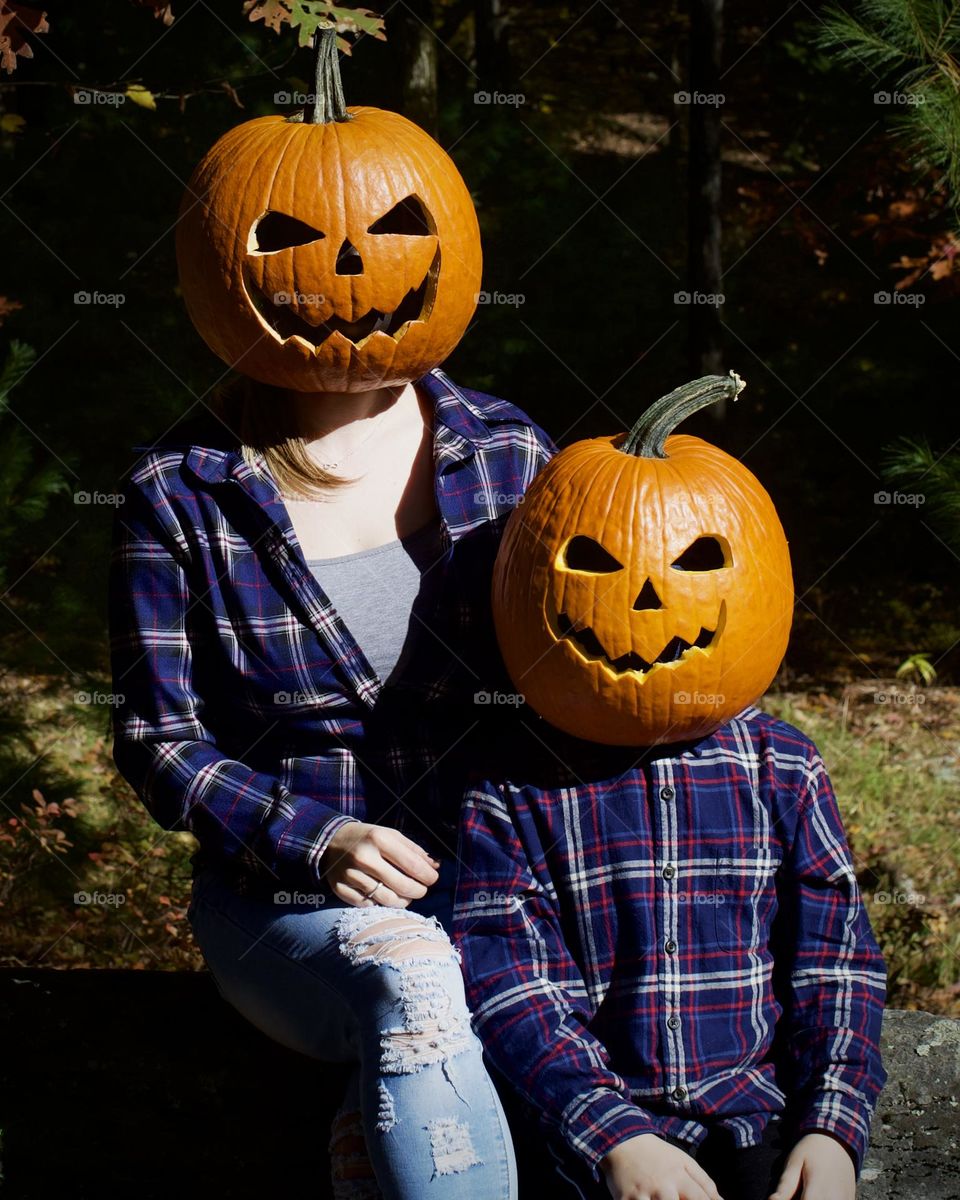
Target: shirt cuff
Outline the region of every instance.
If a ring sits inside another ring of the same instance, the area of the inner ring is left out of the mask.
[[[853,1089],[841,1089],[836,1087],[818,1092],[796,1127],[797,1138],[809,1133],[820,1132],[830,1135],[843,1144],[853,1159],[857,1180],[859,1177],[869,1138],[871,1111],[861,1095]]]
[[[577,1097],[564,1111],[561,1118],[561,1130],[567,1143],[589,1166],[596,1181],[600,1179],[599,1164],[602,1158],[618,1144],[630,1138],[645,1134],[660,1134],[660,1129],[653,1116],[612,1089],[598,1088]]]
[[[326,869],[326,865],[321,862],[322,857],[335,833],[347,823],[359,823],[359,819],[348,815],[340,814],[327,821],[318,833],[312,857],[317,864],[318,876],[321,880]]]

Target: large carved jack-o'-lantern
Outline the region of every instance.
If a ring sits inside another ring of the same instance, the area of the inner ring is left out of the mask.
[[[696,409],[741,391],[743,382],[731,376],[709,376],[677,389],[651,406],[629,434],[583,440],[561,451],[542,469],[507,522],[495,566],[492,595],[497,638],[513,683],[537,712],[563,731],[600,743],[637,746],[683,741],[706,735],[764,693],[785,653],[792,616],[793,588],[787,541],[772,501],[755,477],[737,460],[699,438],[668,433]]]
[[[192,321],[211,349],[230,365],[261,382],[298,391],[359,391],[411,381],[443,361],[459,341],[474,311],[481,278],[481,253],[477,220],[469,192],[451,159],[423,130],[399,114],[369,107],[344,108],[333,31],[319,32],[315,107],[298,120],[275,116],[257,118],[228,131],[203,158],[188,184],[177,229],[177,258],[183,296]]]

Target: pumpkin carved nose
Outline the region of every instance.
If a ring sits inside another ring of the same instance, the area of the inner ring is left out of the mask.
[[[634,611],[654,610],[658,610],[663,607],[662,603],[649,577],[645,582],[632,607]]]
[[[363,273],[363,264],[361,254],[346,237],[338,252],[335,271],[339,275],[358,275]]]

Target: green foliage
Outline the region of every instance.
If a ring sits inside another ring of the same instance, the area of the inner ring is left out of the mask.
[[[36,442],[10,411],[8,402],[10,393],[29,371],[36,358],[33,348],[16,340],[11,342],[0,376],[0,445],[4,446],[0,460],[0,582],[4,579],[6,572],[5,564],[13,546],[18,543],[22,527],[43,517],[54,495],[67,489],[67,482],[60,466],[51,459],[38,461]]]
[[[318,29],[333,28],[339,33],[363,34],[384,40],[383,19],[368,10],[335,5],[325,0],[245,0],[244,9],[251,21],[263,20],[267,27],[279,32],[284,24],[298,30],[299,46],[307,46]],[[350,52],[349,44],[341,37],[337,43],[346,53]]]
[[[762,707],[795,725],[815,740],[830,773],[853,855],[862,896],[888,969],[888,1005],[956,1013],[960,992],[956,985],[956,957],[960,944],[960,913],[954,900],[960,888],[960,863],[950,851],[960,833],[955,802],[958,774],[953,748],[958,711],[952,691],[922,693],[923,703],[895,705],[890,702],[891,689],[877,679],[876,690],[889,699],[879,704],[872,685],[856,690],[847,700],[822,693],[767,695]]]
[[[947,544],[960,552],[960,454],[953,452],[937,453],[925,439],[913,439],[904,437],[888,448],[885,459],[886,475],[891,481],[908,487],[924,497],[923,509]]]
[[[930,662],[928,653],[919,652],[911,655],[899,665],[895,673],[897,678],[915,678],[929,687],[936,679],[937,674],[935,666]]]
[[[831,9],[815,39],[821,48],[830,50],[838,62],[890,80],[892,88],[904,98],[896,123],[902,137],[912,149],[918,164],[937,169],[955,207],[960,206],[960,68],[957,59],[960,52],[960,5],[954,0],[861,0],[854,12]]]

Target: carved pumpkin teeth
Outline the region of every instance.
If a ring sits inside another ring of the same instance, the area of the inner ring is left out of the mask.
[[[393,313],[385,313],[373,308],[355,321],[347,321],[335,315],[318,325],[312,325],[287,304],[274,303],[253,281],[247,281],[247,290],[256,309],[264,319],[284,341],[293,336],[299,336],[318,348],[333,332],[338,332],[354,343],[358,343],[378,330],[394,336],[404,324],[422,318],[428,282],[433,268],[430,269],[417,287],[410,289]]]
[[[651,663],[635,651],[631,651],[611,660],[599,639],[590,627],[576,628],[573,622],[565,612],[559,612],[556,619],[561,638],[568,638],[573,641],[592,659],[602,658],[618,675],[628,671],[642,673],[648,672],[656,665],[677,662],[692,648],[706,649],[711,643],[722,622],[722,616],[713,630],[702,627],[693,644],[678,636],[673,637]]]

